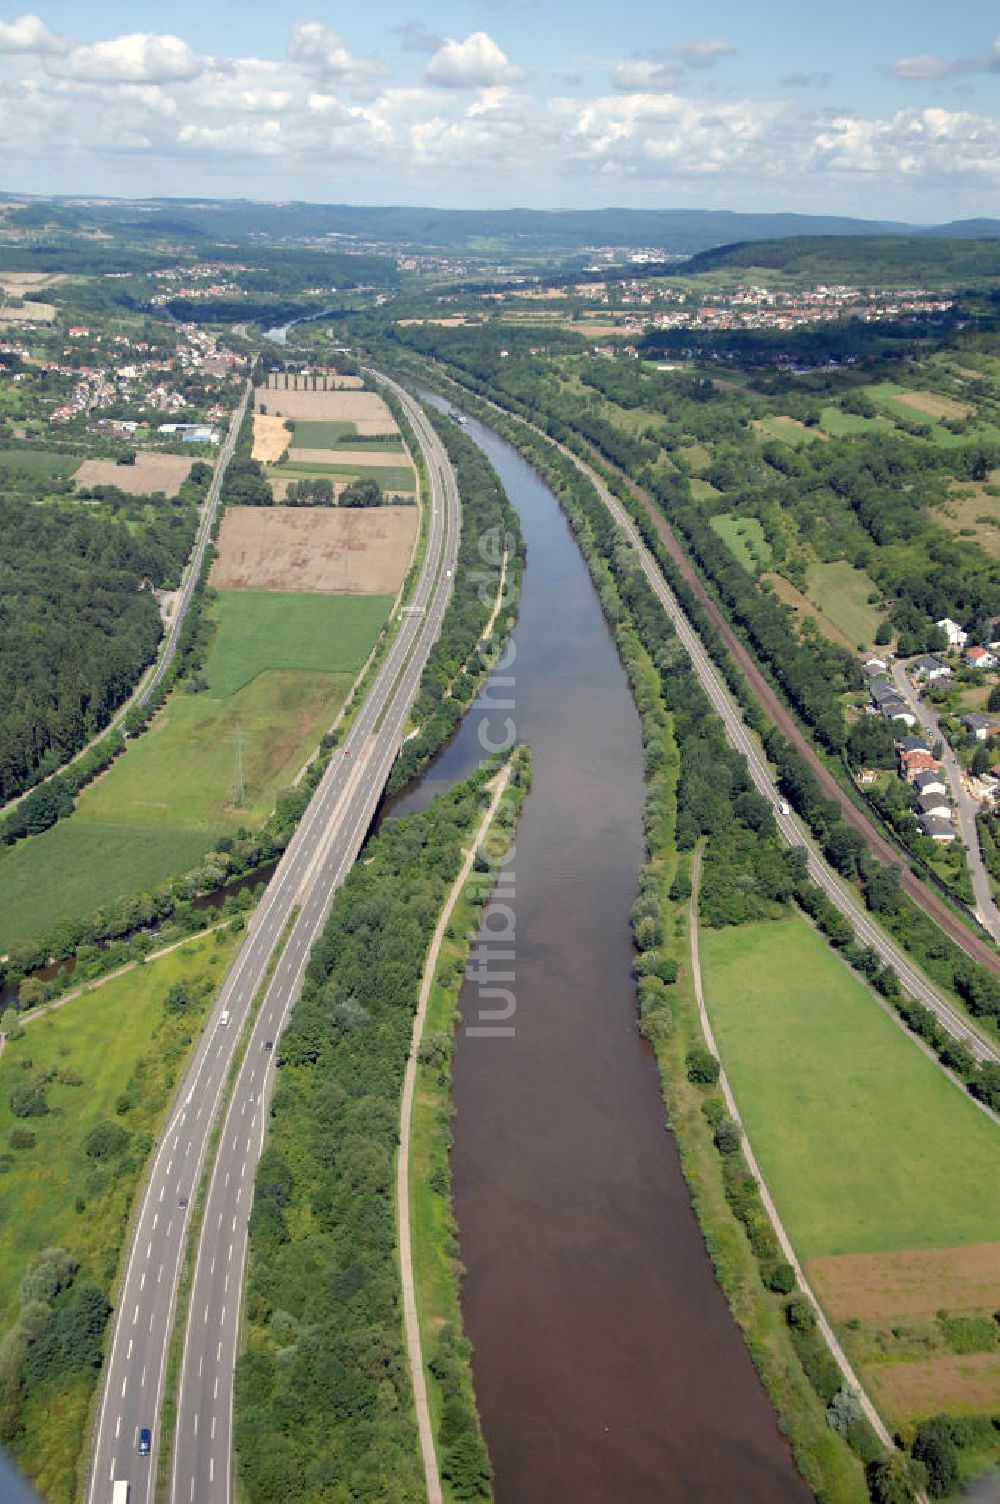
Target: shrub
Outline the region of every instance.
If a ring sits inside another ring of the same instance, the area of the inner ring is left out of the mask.
[[[99,1161],[106,1161],[123,1152],[129,1141],[129,1132],[116,1123],[98,1123],[86,1136],[83,1143],[84,1152],[90,1157]]]
[[[10,1109],[14,1116],[21,1118],[38,1117],[46,1115],[49,1111],[42,1084],[37,1082],[25,1082],[14,1086],[11,1090],[8,1098]]]
[[[740,1151],[742,1143],[742,1134],[739,1126],[734,1119],[725,1115],[718,1123],[714,1136],[714,1140],[716,1147],[721,1154],[726,1155],[734,1154]]]
[[[905,1459],[897,1454],[875,1460],[866,1468],[866,1480],[872,1504],[910,1504],[915,1497]]]
[[[697,1046],[687,1053],[685,1061],[687,1079],[693,1083],[701,1085],[715,1085],[720,1077],[720,1064],[716,1057],[704,1046]]]
[[[926,1468],[928,1493],[935,1498],[945,1498],[955,1490],[959,1481],[957,1454],[949,1419],[945,1416],[935,1416],[919,1425],[912,1450],[913,1457]]]
[[[785,1295],[790,1294],[796,1284],[795,1273],[792,1265],[784,1261],[779,1261],[762,1270],[762,1277],[767,1288],[775,1293]]]
[[[26,1127],[15,1125],[12,1129],[9,1136],[9,1144],[11,1148],[20,1150],[33,1148],[37,1142],[35,1133],[30,1129]]]
[[[37,1253],[21,1283],[20,1296],[22,1307],[38,1300],[51,1303],[59,1293],[71,1284],[79,1264],[65,1248],[53,1247]]]

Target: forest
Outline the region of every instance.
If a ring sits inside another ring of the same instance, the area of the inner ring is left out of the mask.
[[[182,501],[174,508],[186,524],[174,529],[153,523],[129,525],[74,507],[38,507],[10,498],[0,499],[0,534],[5,540],[0,569],[0,803],[8,802],[78,751],[109,719],[130,693],[155,652],[161,633],[161,618],[152,587],[177,585],[191,541],[196,512]]]

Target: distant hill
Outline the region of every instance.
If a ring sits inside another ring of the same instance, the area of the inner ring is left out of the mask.
[[[981,220],[964,222],[975,229],[976,238],[963,238],[962,225],[945,226],[919,235],[796,236],[784,239],[745,240],[696,253],[683,267],[684,275],[728,269],[759,268],[800,275],[814,281],[839,281],[861,285],[903,285],[914,282],[965,286],[1000,280],[1000,243],[987,235],[1000,233],[1000,222]]]
[[[167,199],[120,200],[65,197],[50,202],[61,225],[98,225],[140,240],[168,235],[246,243],[257,240],[288,241],[349,237],[400,248],[435,249],[454,254],[508,254],[524,257],[585,257],[596,249],[658,249],[670,255],[690,255],[715,247],[750,241],[771,241],[786,237],[850,237],[880,235],[962,238],[1000,236],[1000,220],[974,220],[928,227],[850,217],[696,209],[500,210],[437,209],[432,207],[325,205],[300,202],[262,203],[246,200]],[[17,217],[24,221],[42,222],[46,200],[35,199]]]

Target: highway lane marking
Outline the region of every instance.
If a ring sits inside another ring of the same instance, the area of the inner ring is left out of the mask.
[[[198,1434],[198,1413],[196,1409],[193,1418],[193,1433],[196,1437]]]
[[[147,1259],[151,1256],[152,1244],[152,1240],[150,1240],[147,1247],[147,1253],[146,1257]]]
[[[162,1202],[164,1196],[165,1190],[165,1186],[161,1186],[158,1200]]]
[[[136,1324],[139,1311],[139,1305],[138,1302],[135,1306],[133,1318],[133,1324]]]
[[[217,1348],[217,1362],[221,1360],[222,1350],[222,1342],[220,1341]]]
[[[214,1482],[214,1458],[210,1456],[209,1463],[209,1481]]]
[[[171,1157],[166,1167],[166,1173],[168,1176],[171,1172],[173,1163],[173,1158]]]
[[[121,1392],[123,1397],[124,1397],[126,1391],[127,1383],[127,1375],[122,1382],[122,1388]]]
[[[211,1421],[211,1439],[214,1440],[216,1432],[216,1418],[213,1414]]]
[[[161,1282],[163,1271],[163,1263],[159,1267],[157,1278],[157,1283]]]
[[[165,1236],[169,1237],[172,1227],[172,1218],[168,1223]]]
[[[233,1250],[233,1243],[230,1241],[228,1249],[228,1259],[231,1261]]]
[[[192,1476],[190,1488],[190,1498],[193,1502],[194,1496],[194,1491],[195,1481],[193,1476]]]
[[[206,1324],[208,1323],[210,1306],[207,1302],[205,1307],[204,1320]]]
[[[159,1212],[154,1214],[152,1226],[154,1231],[158,1223],[159,1216]]]
[[[211,1262],[210,1272],[210,1276],[214,1274],[216,1260],[214,1255]]]
[[[130,1360],[132,1354],[133,1346],[133,1339],[130,1339],[126,1356],[126,1361]]]
[[[228,1272],[225,1277],[224,1286],[224,1293],[228,1292],[229,1276]]]
[[[116,1440],[120,1435],[122,1420],[121,1414],[119,1414],[117,1418],[115,1434]]]
[[[146,1276],[146,1271],[143,1271],[141,1276],[140,1283],[140,1292],[143,1290],[145,1282]]]
[[[225,1180],[225,1185],[227,1188],[229,1183],[230,1177],[230,1172],[227,1170]]]
[[[225,1319],[226,1307],[227,1306],[223,1305],[221,1310],[220,1319],[220,1325],[225,1325]]]
[[[218,1395],[219,1380],[217,1376],[214,1382],[214,1386],[213,1397],[217,1399]],[[220,1345],[220,1354],[221,1352],[221,1343]]]
[[[140,1383],[140,1387],[144,1387],[146,1378],[146,1366],[143,1366],[141,1378]]]
[[[199,1379],[203,1374],[204,1354],[202,1354],[199,1359]]]
[[[238,1188],[236,1194],[236,1201],[239,1202],[241,1195],[241,1189],[243,1188]],[[234,1226],[235,1224],[235,1218],[234,1220]]]

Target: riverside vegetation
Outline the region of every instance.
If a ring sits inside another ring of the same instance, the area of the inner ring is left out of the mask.
[[[258,1170],[250,1229],[246,1349],[237,1364],[235,1443],[240,1483],[248,1500],[329,1498],[332,1504],[374,1496],[397,1504],[425,1497],[403,1340],[394,1215],[394,1170],[401,1086],[424,959],[438,913],[461,866],[462,848],[477,828],[498,762],[496,758],[422,812],[386,822],[337,895],[328,922],[310,957],[304,989],[279,1047],[279,1080],[273,1102],[270,1136]],[[444,1288],[435,1280],[431,1306],[422,1309],[441,1471],[451,1499],[489,1498],[489,1464],[476,1417],[454,1290],[447,1171],[439,1159],[421,1195],[443,1198],[438,1233],[444,1243],[418,1251],[418,1273],[444,1253]],[[447,1066],[450,1038],[445,1019],[422,1051],[423,1066],[433,1065],[444,1093],[418,1135],[418,1154],[440,1154],[447,1141]],[[503,803],[498,817],[508,834],[528,775],[528,758],[519,752],[511,775],[516,797]],[[457,948],[443,959],[438,978],[454,991],[465,950],[456,933]],[[489,893],[482,879],[468,886],[463,923]]]

